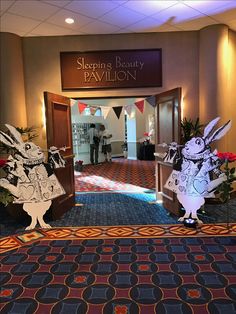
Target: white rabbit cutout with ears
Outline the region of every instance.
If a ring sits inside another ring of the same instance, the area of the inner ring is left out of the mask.
[[[43,217],[44,215],[51,205],[53,199],[66,193],[53,172],[53,168],[64,167],[65,163],[60,154],[59,155],[59,150],[54,147],[48,151],[48,162],[45,162],[45,157],[40,147],[32,142],[23,142],[21,135],[13,126],[7,124],[5,125],[12,135],[10,136],[2,131],[0,131],[0,142],[1,142],[15,150],[14,154],[8,157],[8,161],[4,169],[6,173],[6,178],[0,179],[0,186],[9,190],[14,196],[14,203],[23,203],[23,209],[31,216],[31,224],[25,229],[27,230],[34,229],[38,221],[42,228],[50,228],[51,226],[45,223]]]
[[[217,117],[208,124],[205,128],[203,137],[194,137],[185,144],[182,150],[182,162],[180,171],[173,170],[165,185],[165,187],[176,193],[179,201],[183,206],[185,210],[185,215],[178,220],[183,221],[188,218],[196,219],[198,223],[203,223],[197,216],[197,212],[205,202],[205,197],[214,197],[214,189],[224,181],[226,180],[225,174],[220,172],[219,168],[220,164],[220,161],[216,154],[216,150],[212,153],[209,145],[214,141],[220,139],[227,133],[231,126],[231,121],[229,121],[212,133],[213,129],[221,118]],[[212,181],[209,174],[213,171],[218,177]]]

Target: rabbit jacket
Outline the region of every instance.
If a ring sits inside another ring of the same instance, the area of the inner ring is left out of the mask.
[[[218,159],[210,150],[206,150],[201,155],[193,156],[190,158],[183,155],[183,157],[180,171],[173,170],[166,183],[165,187],[174,192],[178,194],[184,194],[193,196],[214,197],[214,193],[212,191],[208,191],[208,186],[211,181],[210,176],[210,172],[216,169],[218,165]]]
[[[19,192],[17,196],[15,196],[14,203],[32,203],[44,201],[51,200],[61,195],[66,194],[62,186],[53,172],[52,164],[43,162],[41,161],[35,164],[24,164],[20,161],[14,159],[14,160],[7,162],[8,172],[7,179],[16,186]]]

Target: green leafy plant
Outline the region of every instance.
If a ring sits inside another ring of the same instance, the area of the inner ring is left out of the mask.
[[[235,171],[235,167],[230,168],[228,164],[236,160],[236,154],[230,153],[229,152],[225,153],[218,152],[217,156],[218,156],[222,163],[222,167],[224,165],[223,169],[222,169],[226,176],[226,180],[219,185],[216,190],[216,194],[218,194],[219,198],[220,199],[222,203],[226,203],[230,200],[233,190],[232,183],[236,180]]]
[[[188,119],[185,117],[181,122],[181,141],[183,145],[193,137],[200,136],[202,136],[202,130],[204,126],[202,123],[201,125],[198,117],[195,121],[190,118]]]
[[[14,198],[12,194],[6,189],[0,186],[0,203],[4,204],[6,206],[10,203],[12,203]],[[6,165],[7,161],[5,160],[0,159],[0,169],[1,173],[3,171],[5,170],[3,170],[5,165]]]
[[[37,130],[37,128],[32,126],[33,127],[25,127],[27,128],[20,127],[16,127],[17,130],[21,135],[24,141],[31,141],[37,137],[38,137]],[[0,143],[0,155],[3,154],[10,154],[13,148],[8,147],[8,146],[1,142]],[[5,131],[3,132],[7,134],[10,136],[10,132],[9,131]]]
[[[1,203],[5,206],[6,206],[11,203],[13,202],[14,198],[13,196],[7,189],[0,187],[0,203]]]

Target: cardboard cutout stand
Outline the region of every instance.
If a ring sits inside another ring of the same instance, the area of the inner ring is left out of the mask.
[[[31,142],[23,142],[21,135],[13,126],[6,124],[6,126],[10,132],[11,136],[1,131],[0,134],[0,141],[9,147],[13,149],[14,153],[8,157],[8,160],[4,168],[6,174],[5,178],[0,179],[0,186],[10,191],[14,196],[14,203],[19,204],[23,204],[23,208],[31,218],[31,224],[25,229],[27,230],[34,229],[38,221],[42,228],[50,228],[51,226],[45,223],[43,216],[50,207],[53,199],[65,193],[64,189],[53,172],[54,168],[65,167],[65,162],[60,154],[59,149],[52,147],[48,150],[48,159],[46,163],[44,154],[40,147]]]
[[[175,160],[173,166],[173,170],[166,183],[165,187],[177,194],[177,198],[182,205],[185,211],[185,215],[178,220],[183,221],[191,219],[196,222],[201,224],[203,222],[197,217],[197,212],[205,202],[205,197],[215,197],[214,192],[217,187],[224,181],[226,180],[226,175],[219,170],[221,162],[217,155],[217,151],[211,152],[210,144],[214,141],[220,139],[227,133],[231,126],[231,120],[213,132],[213,130],[220,118],[218,116],[205,127],[203,137],[194,137],[185,144],[181,152],[181,161],[180,170],[175,170]],[[171,145],[165,158],[170,159],[174,155],[173,148],[176,149],[176,145]],[[213,175],[217,178],[212,179]]]

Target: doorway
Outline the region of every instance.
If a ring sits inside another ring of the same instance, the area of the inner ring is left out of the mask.
[[[149,104],[145,101],[145,97],[118,97],[116,98],[78,99],[72,99],[71,111],[72,129],[74,154],[76,160],[82,160],[84,165],[89,164],[89,149],[87,133],[90,123],[98,124],[104,124],[112,135],[111,141],[112,147],[112,155],[114,158],[124,156],[123,152],[124,144],[127,143],[127,147],[129,146],[127,158],[137,160],[139,153],[139,143],[144,140],[144,133],[149,133],[149,117],[154,115],[154,107]],[[139,111],[139,110],[134,104],[142,99],[144,103],[143,113]],[[99,161],[103,162],[104,158],[103,154],[99,154]],[[152,140],[155,141],[154,135]]]
[[[168,106],[168,101],[172,103],[173,107],[172,114],[168,115],[168,119],[166,121],[165,126],[170,125],[169,127],[172,131],[172,135],[176,138],[179,128],[180,122],[180,103],[181,97],[170,100],[168,94],[169,92],[166,92],[155,96],[156,100],[156,110],[149,104],[145,106],[145,109],[149,107],[152,111],[152,115],[155,110],[155,118],[156,116],[155,125],[155,129],[156,135],[155,137],[156,143],[160,143],[163,138],[161,134],[164,133],[161,126],[165,120],[165,112],[164,108]],[[149,124],[148,117],[150,115],[145,115],[145,111],[142,113],[136,109],[137,117],[138,117],[135,132],[136,137],[132,142],[131,140],[131,145],[136,146],[136,152],[137,154],[138,141],[143,139],[144,135],[147,130],[145,126]],[[110,124],[116,134],[116,129],[120,130],[119,131],[119,136],[115,137],[116,143],[120,148],[125,138],[124,115],[122,119],[123,123],[123,127],[114,127],[115,124],[114,121],[118,122],[120,117],[116,117],[114,111],[111,106],[110,112],[113,116],[113,123]],[[158,165],[156,168],[156,177],[162,177],[156,183],[156,188],[163,193],[164,177],[163,166]],[[49,98],[45,98],[50,104],[45,103],[47,109],[46,111],[46,115],[53,115],[54,119],[57,119],[57,115],[53,114],[51,108],[53,103],[59,104],[57,103],[64,100],[62,99],[59,101],[57,97],[59,95],[54,95],[55,99]],[[101,99],[81,99],[82,103],[86,103],[90,106],[95,106],[100,107],[103,105],[97,101],[101,101],[104,102],[106,98]],[[120,104],[119,101],[122,101],[123,107],[127,104],[127,100],[131,98],[114,98],[110,100],[114,103],[114,107]],[[66,177],[64,174],[63,179],[67,181],[64,183],[70,185],[71,191],[74,189],[73,180],[68,181],[67,175]],[[48,139],[48,143],[52,143],[56,141],[53,138],[53,133],[47,132]],[[48,127],[52,129],[49,123],[52,123],[52,119],[47,119]],[[70,123],[70,128],[68,128],[68,135],[72,133],[72,128]],[[74,107],[78,114],[78,104],[74,103]],[[72,153],[73,142],[71,142],[70,148]],[[171,199],[173,204],[176,202],[174,198]],[[131,99],[133,105],[136,99]],[[68,121],[65,120],[64,123],[68,126]],[[173,90],[169,93],[173,95]],[[70,110],[73,110],[73,106],[71,106]],[[96,116],[94,114],[93,118],[94,120]],[[70,173],[72,170],[70,168]],[[114,118],[118,120],[114,120]]]

